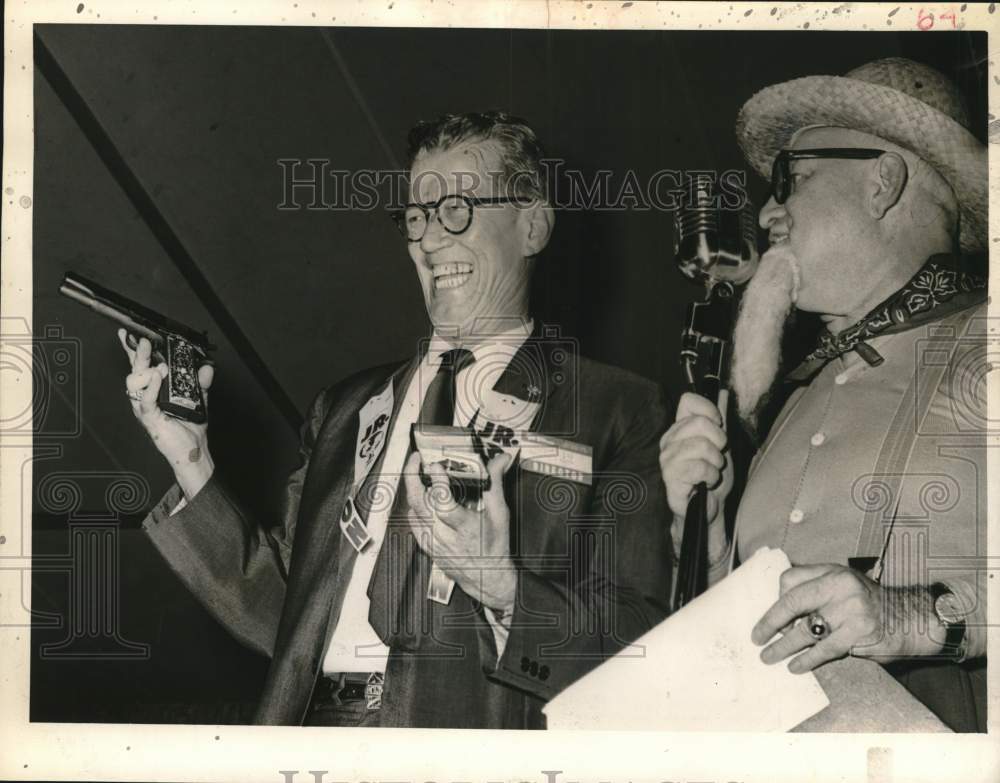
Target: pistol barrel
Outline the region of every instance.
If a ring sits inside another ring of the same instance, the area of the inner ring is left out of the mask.
[[[105,288],[72,272],[67,272],[59,289],[61,294],[82,304],[97,313],[121,325],[134,335],[147,338],[156,346],[164,341],[165,333],[176,334],[205,351],[213,350],[214,346],[209,344],[207,336]]]
[[[79,285],[76,281],[66,279],[58,290],[61,294],[82,304],[97,313],[108,318],[124,327],[127,331],[139,337],[145,337],[155,345],[162,342],[162,336],[154,330],[130,316],[130,314],[111,305],[96,296],[84,286]]]

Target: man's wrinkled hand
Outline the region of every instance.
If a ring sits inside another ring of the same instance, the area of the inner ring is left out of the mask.
[[[718,562],[725,555],[727,544],[723,510],[726,499],[734,484],[734,472],[732,460],[728,455],[728,443],[723,415],[728,399],[728,392],[724,390],[720,393],[719,406],[694,393],[685,393],[679,401],[675,422],[660,439],[659,461],[669,507],[673,513],[671,532],[675,553],[679,557],[688,505],[697,484],[704,482],[708,488],[706,507],[708,522],[708,546],[710,563]]]
[[[476,508],[470,508],[457,502],[451,492],[448,477],[440,465],[432,463],[426,471],[432,482],[429,488],[424,487],[418,475],[421,461],[419,453],[413,452],[406,465],[405,472],[413,533],[418,543],[441,570],[458,584],[464,592],[485,606],[498,611],[509,611],[514,607],[516,588],[516,570],[510,555],[510,513],[503,494],[503,476],[512,459],[507,454],[497,454],[487,465],[491,485]],[[432,533],[427,542],[427,529]]]
[[[144,336],[132,347],[125,329],[118,329],[118,338],[129,361],[130,372],[124,381],[133,415],[139,421],[156,448],[170,464],[179,485],[188,499],[193,498],[209,479],[214,471],[214,463],[208,448],[207,423],[197,424],[169,416],[160,409],[157,403],[159,389],[167,374],[167,366],[163,364],[152,365],[152,345]],[[206,364],[198,369],[198,380],[206,407],[214,372],[213,366]]]
[[[787,666],[792,673],[804,673],[830,661],[850,655],[876,659],[883,663],[922,652],[914,641],[919,602],[906,600],[906,596],[917,592],[901,588],[885,588],[863,574],[842,565],[824,564],[793,567],[785,571],[780,578],[781,597],[767,611],[752,629],[751,640],[758,645],[767,645],[761,653],[761,660],[770,665],[796,655]],[[821,615],[830,629],[828,635],[818,640],[810,634],[806,618],[815,612]]]

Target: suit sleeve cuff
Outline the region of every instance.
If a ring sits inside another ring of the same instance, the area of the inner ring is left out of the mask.
[[[180,487],[175,482],[167,491],[156,505],[150,511],[142,523],[142,527],[147,531],[165,522],[187,506],[187,501]]]
[[[142,522],[142,528],[164,555],[180,554],[189,547],[178,539],[177,532],[181,529],[188,527],[188,522],[198,519],[200,514],[204,509],[212,507],[213,501],[218,503],[225,494],[214,474],[193,499],[188,500],[177,484],[171,486]]]
[[[582,600],[572,592],[526,569],[518,571],[518,590],[506,644],[493,671],[486,673],[493,679],[548,700],[603,660],[604,654],[600,631],[588,630],[587,609]]]
[[[194,499],[190,500],[186,497],[178,484],[174,483],[167,491],[143,521],[142,526],[147,530],[173,517],[198,499],[209,496],[220,490],[214,473],[196,495]]]

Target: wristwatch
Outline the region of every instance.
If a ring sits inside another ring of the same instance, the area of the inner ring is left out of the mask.
[[[961,662],[965,659],[967,640],[965,613],[961,602],[948,586],[939,582],[931,585],[929,589],[935,616],[945,630],[945,638],[940,655],[946,656],[957,662]]]

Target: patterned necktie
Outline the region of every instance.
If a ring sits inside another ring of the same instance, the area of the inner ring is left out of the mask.
[[[431,632],[424,611],[432,559],[418,547],[413,534],[409,528],[405,478],[399,477],[395,498],[369,589],[371,603],[369,622],[384,643],[401,649],[416,650],[421,635]],[[459,373],[474,360],[473,353],[464,349],[453,349],[444,353],[437,373],[430,383],[417,419],[417,425],[453,425],[457,393],[456,381]],[[415,447],[411,439],[407,460]]]

